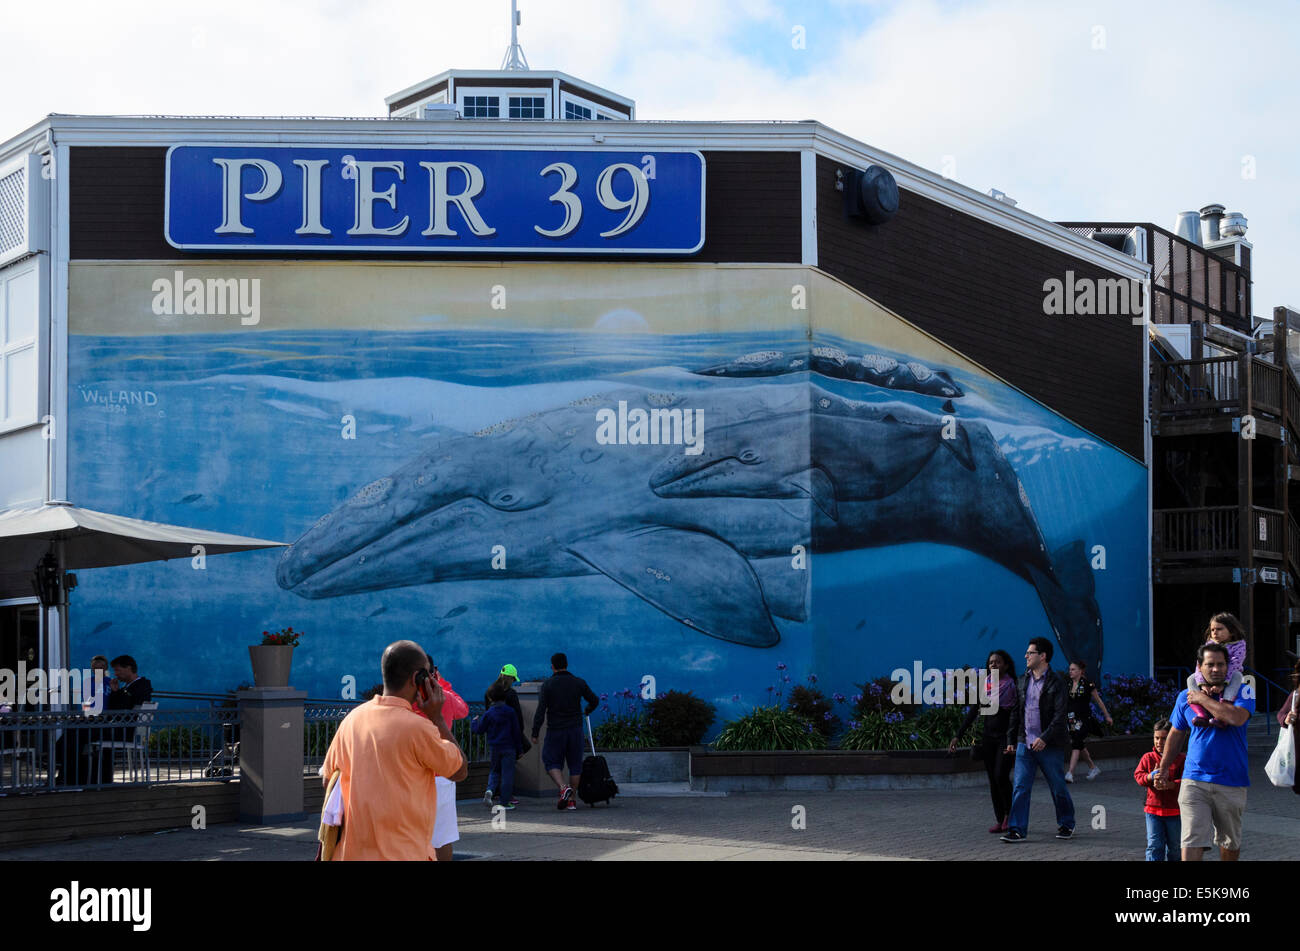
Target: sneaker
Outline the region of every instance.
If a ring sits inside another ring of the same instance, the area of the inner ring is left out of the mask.
[[[1072,838],[1074,830],[1071,828],[1062,826],[1059,827],[1055,837],[1058,839],[1067,840]]]
[[[1102,773],[1101,772],[1100,768],[1094,765],[1094,766],[1088,773],[1086,778],[1089,780],[1093,780]]]
[[[1066,772],[1064,776],[1065,783],[1073,784],[1074,780],[1072,772]]]
[[[516,808],[516,804],[513,802],[502,803],[502,808],[508,810],[512,810]]]
[[[571,787],[565,786],[560,792],[557,804],[557,809],[564,810],[569,797],[572,793]]]
[[[1001,841],[1008,843],[1016,843],[1026,841],[1026,837],[1015,830],[1011,830],[1001,836]]]
[[[483,799],[485,805],[491,806],[493,804],[494,792],[490,787],[485,792]]]
[[[512,796],[509,801],[510,806],[515,806],[519,805],[520,801],[516,797]]]
[[[565,807],[566,810],[571,811],[576,811],[577,807],[575,802],[570,799]]]
[[[563,803],[561,807],[567,810],[576,810],[575,793],[572,787],[566,787],[561,798]]]
[[[991,834],[1003,833],[1006,829],[1004,823],[998,823],[986,830]]]

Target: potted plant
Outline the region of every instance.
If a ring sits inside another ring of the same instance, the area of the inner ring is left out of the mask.
[[[249,645],[249,651],[254,677],[254,685],[258,687],[288,687],[293,652],[303,632],[296,631],[290,626],[275,632],[263,631],[261,645]]]

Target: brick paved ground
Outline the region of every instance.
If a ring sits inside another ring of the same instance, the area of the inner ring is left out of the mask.
[[[1128,772],[1109,770],[1095,781],[1071,786],[1080,830],[1071,842],[1056,841],[1051,799],[1040,777],[1035,787],[1028,842],[1007,846],[985,831],[992,819],[985,789],[799,793],[749,793],[724,796],[620,797],[612,807],[581,807],[575,812],[558,812],[551,801],[524,801],[518,809],[505,814],[505,829],[493,829],[491,814],[481,802],[460,803],[461,854],[481,859],[694,860],[870,860],[874,859],[1036,861],[1091,859],[1143,860],[1145,839],[1141,792]],[[315,820],[267,827],[224,824],[205,830],[87,840],[0,852],[0,861],[127,859],[214,861],[310,859],[314,854]],[[1268,785],[1262,774],[1267,749],[1252,750],[1252,780],[1244,826],[1244,859],[1294,859],[1300,855],[1300,795]],[[792,808],[805,807],[806,829],[792,829]],[[1091,827],[1098,806],[1104,809],[1105,828]]]

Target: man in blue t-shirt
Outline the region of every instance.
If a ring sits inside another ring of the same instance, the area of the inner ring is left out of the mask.
[[[1255,708],[1253,688],[1248,684],[1243,685],[1234,703],[1220,700],[1230,661],[1226,648],[1214,642],[1200,646],[1197,655],[1198,668],[1205,679],[1202,689],[1179,693],[1171,719],[1172,726],[1158,770],[1151,773],[1157,789],[1173,788],[1166,769],[1180,751],[1189,731],[1191,735],[1178,798],[1181,814],[1181,845],[1183,861],[1201,861],[1205,850],[1218,844],[1222,861],[1237,861],[1241,850],[1242,824],[1248,785],[1247,724]],[[1188,704],[1201,704],[1220,725],[1193,726]]]

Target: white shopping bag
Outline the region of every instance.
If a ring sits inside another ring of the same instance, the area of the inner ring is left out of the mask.
[[[1277,745],[1265,766],[1266,774],[1273,785],[1281,787],[1290,787],[1294,785],[1296,760],[1295,729],[1289,725],[1281,729]],[[1293,699],[1293,710],[1295,702]]]

